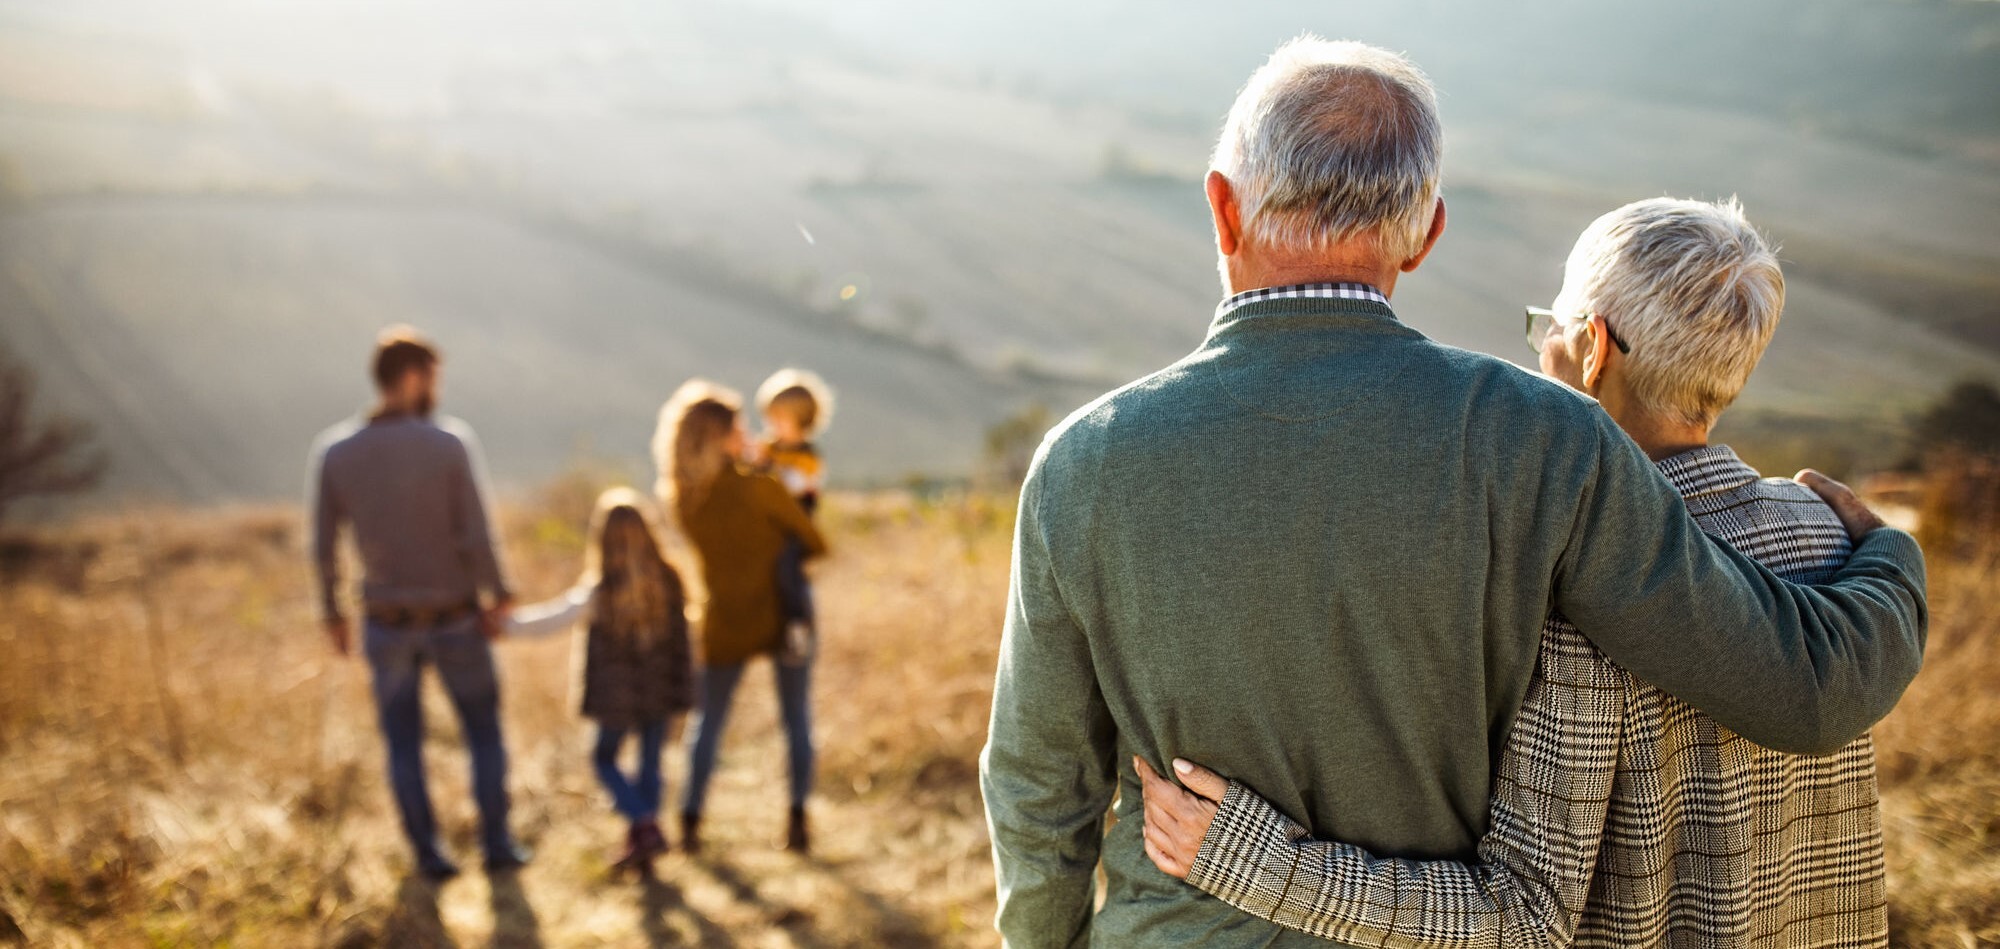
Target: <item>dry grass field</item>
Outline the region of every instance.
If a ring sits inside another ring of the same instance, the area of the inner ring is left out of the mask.
[[[136,512],[88,520],[8,543],[0,595],[0,941],[43,946],[848,946],[991,945],[992,882],[975,778],[1004,591],[1010,509],[985,497],[931,501],[891,495],[838,497],[826,513],[837,555],[820,576],[827,635],[816,688],[823,759],[817,854],[805,860],[778,851],[784,803],[781,756],[768,677],[753,674],[727,742],[703,859],[667,856],[655,883],[607,880],[607,851],[621,829],[587,770],[589,729],[570,710],[567,643],[540,641],[501,645],[516,829],[539,853],[524,873],[490,880],[475,871],[439,887],[411,878],[384,784],[362,661],[330,657],[313,622],[294,511],[279,508]],[[2000,549],[1990,536],[1936,544],[1930,664],[1897,713],[1879,729],[1897,941],[1905,945],[1976,946],[2000,941]],[[590,488],[577,478],[509,509],[505,527],[517,586],[528,597],[558,592],[575,571]],[[433,789],[453,850],[476,859],[464,755],[441,693],[429,703]],[[671,795],[683,772],[679,746],[669,751]]]
[[[709,852],[700,862],[670,854],[654,884],[608,881],[609,848],[624,831],[588,770],[590,729],[572,713],[566,641],[506,642],[500,648],[516,829],[538,857],[518,878],[489,881],[475,870],[439,887],[412,878],[385,786],[363,660],[331,658],[312,619],[294,512],[281,508],[137,513],[79,524],[14,555],[16,570],[0,595],[0,945],[12,934],[36,946],[597,946],[601,945],[900,946],[989,943],[992,880],[975,779],[1004,592],[1010,511],[990,504],[847,498],[827,513],[841,556],[821,575],[828,639],[816,677],[822,765],[815,857],[804,861],[780,852],[785,804],[782,756],[768,675],[752,674],[739,701],[710,805]],[[574,484],[529,504],[538,516],[507,518],[511,566],[523,595],[554,594],[574,579],[591,491]],[[447,703],[433,686],[427,707],[433,791],[452,851],[477,864],[465,759]],[[685,761],[679,745],[669,751],[670,794],[679,788]]]

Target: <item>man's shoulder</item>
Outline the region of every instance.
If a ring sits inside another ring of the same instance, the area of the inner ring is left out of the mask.
[[[469,424],[454,416],[439,414],[422,421],[425,427],[465,447],[476,446],[477,437]]]
[[[350,440],[365,427],[365,420],[357,416],[343,419],[323,429],[313,438],[312,445],[315,453],[323,453],[334,447]]]
[[[462,420],[452,416],[439,414],[424,418],[410,419],[401,426],[400,434],[414,443],[436,452],[460,457],[468,456],[478,448],[478,440],[471,427]]]
[[[1500,357],[1425,340],[1424,369],[1408,382],[1407,395],[1421,404],[1427,403],[1443,415],[1463,418],[1466,439],[1501,457],[1519,457],[1526,454],[1565,458],[1579,464],[1627,441],[1595,398],[1542,373],[1521,366]]]
[[[328,457],[334,457],[370,444],[395,445],[397,451],[414,448],[457,453],[463,453],[478,443],[472,429],[461,420],[449,416],[379,420],[357,417],[344,420],[323,431],[315,441],[315,452]]]
[[[1151,427],[1164,421],[1167,415],[1161,409],[1180,400],[1178,389],[1187,381],[1188,361],[1183,360],[1109,391],[1076,409],[1046,432],[1032,467],[1039,469],[1052,464],[1070,463],[1101,454],[1123,432]]]
[[[1539,372],[1531,371],[1502,358],[1421,339],[1421,352],[1407,381],[1413,398],[1436,397],[1441,411],[1469,413],[1478,423],[1469,427],[1487,437],[1516,440],[1524,449],[1552,441],[1575,442],[1577,435],[1595,430],[1601,436],[1617,429],[1595,399]],[[1151,439],[1194,417],[1188,409],[1217,394],[1203,384],[1202,360],[1213,355],[1199,350],[1184,359],[1103,394],[1071,413],[1047,432],[1032,467],[1069,466],[1101,458],[1125,441]],[[1537,430],[1543,437],[1520,438]]]
[[[1443,371],[1471,386],[1480,396],[1481,407],[1491,409],[1531,409],[1552,414],[1571,422],[1581,418],[1597,419],[1603,414],[1596,399],[1551,377],[1497,356],[1427,340],[1429,350]]]

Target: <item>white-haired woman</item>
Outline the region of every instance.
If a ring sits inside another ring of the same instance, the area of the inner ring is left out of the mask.
[[[805,511],[778,480],[743,467],[746,440],[739,394],[698,378],[683,385],[662,409],[654,442],[661,497],[701,559],[707,597],[702,626],[703,656],[701,707],[682,812],[684,848],[699,851],[699,827],[723,729],[740,678],[750,660],[779,652],[785,624],[777,568],[788,542],[797,541],[809,556],[823,555],[827,546]],[[791,807],[786,846],[801,853],[809,848],[805,808],[813,780],[814,755],[809,707],[810,661],[773,664],[789,753]]]
[[[650,502],[634,490],[616,487],[601,494],[591,524],[581,580],[564,597],[516,611],[510,636],[546,635],[574,628],[583,630],[581,672],[581,712],[600,726],[592,760],[597,774],[629,825],[626,841],[613,867],[649,871],[652,859],[668,849],[656,818],[665,786],[659,760],[664,744],[676,734],[693,701],[693,665],[685,611],[685,591],[679,574],[664,557]],[[616,761],[628,734],[638,736],[639,754],[637,775],[627,776]]]

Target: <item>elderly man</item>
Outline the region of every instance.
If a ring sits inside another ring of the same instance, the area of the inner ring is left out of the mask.
[[[1313,840],[1249,790],[1183,761],[1174,766],[1194,796],[1143,768],[1149,850],[1159,867],[1260,916],[1316,934],[1372,944],[1447,947],[1478,945],[1735,945],[1880,946],[1888,943],[1884,867],[1872,745],[1865,736],[1830,756],[1802,758],[1757,747],[1694,709],[1614,666],[1568,623],[1553,617],[1543,631],[1539,664],[1500,761],[1479,864],[1376,859],[1360,848]],[[1638,201],[1598,218],[1577,242],[1553,310],[1530,310],[1529,337],[1547,373],[1593,396],[1675,485],[1701,527],[1794,581],[1822,581],[1846,560],[1852,547],[1838,517],[1811,492],[1791,481],[1763,480],[1727,447],[1707,444],[1715,419],[1739,392],[1776,329],[1785,294],[1778,259],[1736,205],[1660,199]]]
[[[1827,587],[1798,587],[1699,531],[1672,485],[1588,398],[1499,360],[1440,346],[1399,321],[1388,303],[1399,275],[1418,269],[1444,228],[1434,93],[1411,63],[1374,47],[1305,39],[1285,45],[1251,79],[1227,119],[1207,186],[1227,293],[1204,343],[1189,357],[1083,407],[1048,435],[1022,491],[1010,598],[982,776],[999,880],[999,927],[1012,945],[1312,945],[1318,940],[1231,907],[1153,868],[1143,849],[1139,776],[1118,762],[1191,758],[1238,779],[1317,833],[1394,857],[1470,860],[1485,828],[1495,760],[1529,688],[1546,614],[1559,608],[1612,659],[1749,738],[1786,750],[1829,751],[1857,737],[1890,708],[1920,663],[1924,626],[1922,556],[1909,536],[1854,517],[1861,540]],[[1094,876],[1101,855],[1109,889],[1097,909]],[[1104,813],[1116,796],[1118,820],[1106,834]]]

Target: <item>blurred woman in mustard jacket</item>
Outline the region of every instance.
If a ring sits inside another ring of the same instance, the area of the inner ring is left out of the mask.
[[[748,470],[741,462],[746,442],[739,394],[698,378],[683,385],[662,409],[654,442],[661,497],[700,558],[707,596],[703,620],[700,712],[682,813],[684,847],[692,853],[700,849],[699,828],[707,788],[736,687],[749,660],[778,652],[783,640],[784,617],[778,584],[778,564],[788,539],[797,539],[810,557],[824,554],[827,545],[795,498],[774,478]],[[801,852],[810,848],[804,807],[814,779],[809,696],[811,663],[772,663],[789,750],[791,808],[787,836],[787,848]]]

